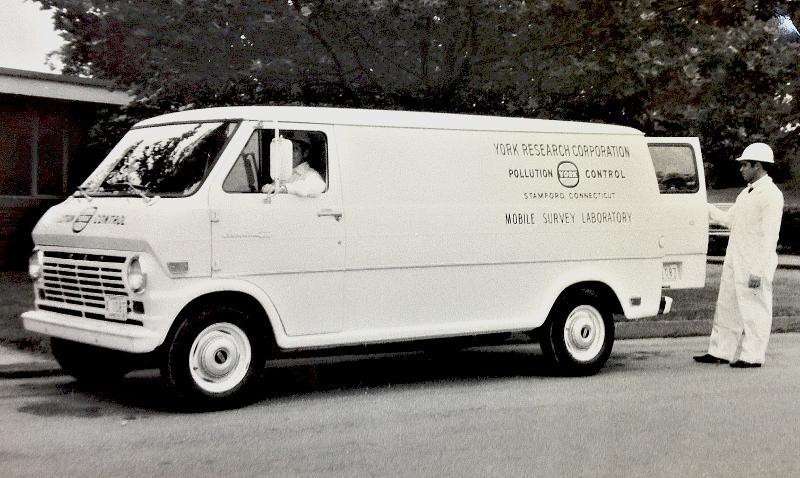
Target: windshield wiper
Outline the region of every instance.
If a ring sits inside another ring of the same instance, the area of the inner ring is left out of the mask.
[[[152,202],[159,198],[157,195],[150,197],[142,190],[133,185],[128,179],[124,182],[129,188],[129,189],[138,195],[144,200],[145,204],[149,206]]]
[[[131,192],[139,196],[144,200],[146,205],[150,205],[154,200],[159,199],[159,196],[149,196],[142,190],[132,184],[129,180],[126,180],[121,182],[107,183],[103,184],[103,189],[109,191],[118,191]]]
[[[72,195],[74,196],[78,194],[79,194],[86,198],[87,200],[91,201],[93,198],[87,191],[88,188],[82,186],[78,186],[76,193]]]
[[[126,184],[129,188],[129,189],[147,201],[151,200],[150,199],[146,194],[145,192],[139,189],[127,180],[123,183]]]

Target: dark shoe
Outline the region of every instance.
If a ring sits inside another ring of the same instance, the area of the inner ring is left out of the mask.
[[[723,359],[719,358],[710,354],[704,354],[706,355],[694,356],[694,360],[700,363],[715,364],[726,364],[730,361]]]
[[[753,363],[742,361],[736,361],[732,363],[731,362],[730,367],[735,368],[756,368],[761,367],[761,363]]]

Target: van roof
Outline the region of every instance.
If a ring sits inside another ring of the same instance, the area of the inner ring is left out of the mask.
[[[144,120],[135,125],[139,127],[170,123],[225,120],[279,121],[297,123],[346,125],[459,130],[524,131],[555,133],[581,133],[631,135],[644,135],[638,130],[630,127],[593,123],[491,116],[403,111],[355,109],[322,107],[272,106],[241,106],[198,109],[167,114]]]

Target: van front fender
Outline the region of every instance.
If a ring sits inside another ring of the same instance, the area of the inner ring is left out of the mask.
[[[279,347],[286,347],[286,332],[280,319],[280,315],[273,301],[265,291],[247,280],[210,278],[199,280],[191,280],[191,283],[181,287],[183,299],[174,317],[172,328],[173,330],[179,317],[193,306],[205,300],[221,297],[231,293],[243,294],[251,298],[258,303],[270,324],[276,343]]]

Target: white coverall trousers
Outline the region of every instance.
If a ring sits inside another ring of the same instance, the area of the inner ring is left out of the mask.
[[[763,364],[771,331],[772,319],[772,277],[763,277],[759,288],[748,288],[748,278],[737,280],[733,263],[728,256],[723,266],[719,295],[717,301],[709,347],[709,354],[734,362],[741,338],[741,350],[737,359],[747,362]]]

